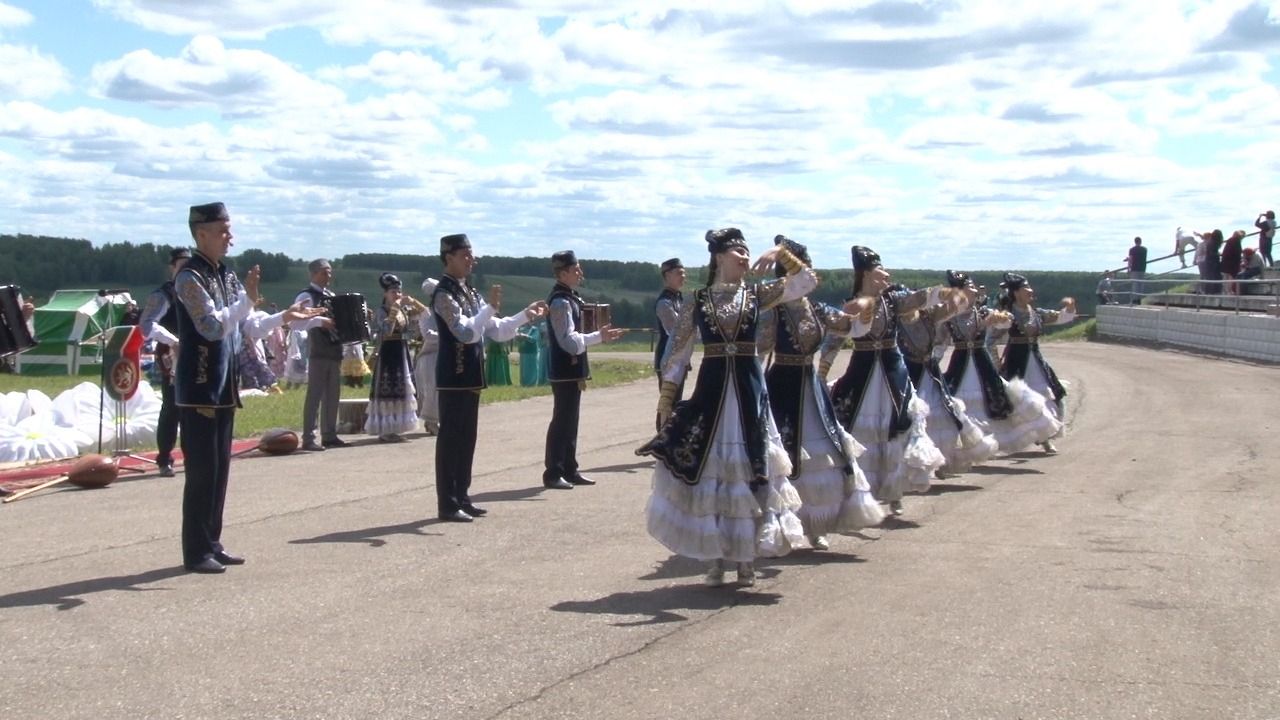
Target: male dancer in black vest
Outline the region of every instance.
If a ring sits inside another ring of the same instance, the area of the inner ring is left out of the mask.
[[[298,329],[306,329],[308,334],[307,392],[304,399],[302,449],[309,451],[322,451],[328,448],[345,447],[347,443],[338,438],[336,429],[341,387],[342,346],[333,333],[334,323],[331,317],[320,316],[309,320]],[[323,258],[312,261],[308,266],[311,282],[294,300],[304,308],[323,308],[328,311],[334,294],[328,287],[332,280],[333,272],[330,262]],[[319,415],[320,441],[316,440],[317,415]]]
[[[161,377],[161,404],[156,433],[158,452],[156,460],[161,477],[174,477],[172,453],[178,434],[179,419],[174,400],[174,368],[178,346],[177,331],[177,300],[174,290],[174,278],[192,256],[189,248],[178,248],[171,251],[169,265],[169,280],[148,295],[139,322],[139,328],[145,338],[155,342],[154,358]]]
[[[501,303],[501,286],[490,288],[488,304],[467,281],[477,262],[466,234],[443,236],[440,241],[440,256],[444,266],[444,272],[431,298],[431,309],[435,317],[439,338],[436,372],[440,430],[436,442],[435,469],[439,519],[454,522],[469,522],[488,511],[474,505],[469,494],[476,439],[480,393],[485,388],[483,346],[486,338],[502,343],[513,339],[519,327],[542,316],[546,311],[546,303],[539,301],[531,304],[520,313],[506,318],[495,317]]]
[[[552,257],[552,267],[556,282],[548,300],[548,334],[551,339],[548,369],[548,374],[553,393],[553,414],[547,431],[543,485],[552,489],[572,489],[574,485],[594,485],[595,481],[580,475],[576,454],[581,398],[586,381],[590,379],[587,348],[593,345],[614,340],[622,336],[624,331],[607,325],[589,334],[581,333],[583,300],[576,291],[584,279],[583,270],[572,250],[555,253]]]
[[[220,541],[230,461],[234,415],[239,406],[237,353],[240,323],[249,317],[258,296],[259,268],[248,271],[243,288],[235,274],[221,262],[232,243],[229,214],[222,202],[190,207],[189,226],[196,245],[196,251],[175,277],[174,288],[177,301],[178,355],[175,373],[175,402],[179,409],[185,480],[183,499],[182,547],[185,568],[196,573],[222,573],[227,565],[243,564],[245,559],[227,552]],[[255,319],[265,329],[288,320],[304,319],[315,313],[294,308],[269,317],[257,312]]]
[[[683,307],[682,289],[686,279],[686,270],[679,258],[670,258],[662,263],[660,267],[664,287],[654,304],[654,310],[657,320],[658,339],[655,345],[654,366],[661,386],[662,362],[668,347],[673,341],[676,325]],[[684,380],[682,377],[672,401],[677,402],[682,399]]]

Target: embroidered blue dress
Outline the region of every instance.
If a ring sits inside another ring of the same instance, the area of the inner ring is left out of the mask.
[[[365,429],[367,434],[383,437],[409,432],[417,426],[417,403],[410,362],[409,349],[403,337],[405,326],[409,320],[404,311],[398,308],[389,311],[384,303],[376,312],[373,327],[378,347]]]
[[[775,338],[771,364],[766,373],[766,384],[772,412],[792,466],[791,480],[803,501],[799,513],[806,533],[810,539],[833,532],[850,532],[879,524],[885,516],[856,460],[866,450],[838,424],[828,389],[815,370],[815,357],[829,331],[846,337],[852,326],[852,318],[838,309],[805,297],[787,302],[772,309],[763,325],[762,338]]]
[[[931,303],[905,320],[899,326],[899,344],[904,356],[908,373],[920,399],[929,406],[927,430],[929,436],[947,461],[942,470],[951,473],[967,472],[974,465],[990,459],[999,450],[997,440],[971,418],[965,402],[953,397],[943,377],[936,351],[943,323],[951,313],[951,307],[944,303]]]
[[[876,298],[876,309],[871,322],[867,325],[854,321],[854,350],[846,371],[833,385],[831,393],[837,417],[843,428],[868,450],[858,461],[877,498],[883,502],[898,502],[906,491],[927,491],[934,471],[946,462],[927,434],[928,406],[917,397],[897,342],[899,317],[924,307],[929,298],[929,290],[886,292]],[[839,349],[842,339],[834,336],[824,345],[824,354],[832,354]]]
[[[1060,423],[1064,420],[1063,401],[1067,393],[1065,387],[1041,353],[1038,341],[1045,325],[1066,324],[1075,319],[1075,313],[1068,310],[1057,311],[1031,307],[1019,307],[1015,305],[1010,312],[1014,321],[1008,329],[1008,339],[1002,362],[1002,376],[1008,380],[1017,378],[1023,380],[1031,390],[1045,397],[1049,408]]]
[[[1014,453],[1051,438],[1059,432],[1061,425],[1048,407],[1045,397],[1034,392],[1020,379],[1004,380],[988,348],[992,331],[1008,327],[1010,321],[984,306],[968,310],[947,321],[945,327],[953,347],[944,377],[953,396],[964,403],[968,414],[977,425],[993,435],[1002,453]]]
[[[699,289],[683,307],[674,338],[661,364],[663,380],[680,383],[698,340],[705,351],[691,397],[676,404],[672,414],[654,438],[636,451],[657,458],[647,515],[648,532],[671,551],[690,558],[751,563],[757,556],[775,556],[809,545],[796,512],[802,502],[788,478],[793,468],[777,431],[770,408],[756,343],[761,310],[806,294],[816,287],[816,276],[806,270],[781,280],[765,283],[725,283]]]

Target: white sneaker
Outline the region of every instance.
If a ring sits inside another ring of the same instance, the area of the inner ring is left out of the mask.
[[[755,573],[752,563],[738,563],[737,568],[737,585],[744,587],[749,587],[755,585]]]
[[[904,513],[903,505],[901,500],[896,500],[894,501],[890,501],[889,506],[891,515],[896,516],[900,516]]]
[[[809,538],[814,550],[822,551],[829,550],[830,546],[828,539],[825,535],[819,535]]]
[[[724,585],[724,567],[723,562],[719,560],[714,560],[705,577],[705,584],[709,587],[720,587]]]
[[[1040,444],[1046,454],[1057,454],[1058,450],[1051,440],[1048,440]]]

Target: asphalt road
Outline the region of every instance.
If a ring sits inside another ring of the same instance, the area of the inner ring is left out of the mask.
[[[184,574],[179,567],[180,479],[124,478],[103,491],[55,490],[0,508],[0,718],[931,718],[1280,718],[1279,440],[1275,412],[1280,370],[1245,363],[1112,345],[1067,343],[1046,351],[1071,384],[1069,433],[1056,457],[1035,453],[999,460],[908,501],[904,523],[834,540],[832,550],[762,563],[763,578],[753,590],[705,589],[699,564],[670,556],[645,534],[643,513],[652,465],[632,453],[650,426],[657,388],[648,382],[585,394],[579,459],[598,487],[543,492],[539,480],[549,397],[483,408],[473,494],[492,514],[468,526],[434,521],[433,439],[273,458],[245,458],[234,465],[224,542],[250,562],[213,577]]]

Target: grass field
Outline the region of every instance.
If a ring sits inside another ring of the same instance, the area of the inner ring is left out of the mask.
[[[1067,341],[1065,342],[1092,340],[1096,334],[1096,327],[1097,323],[1096,318],[1090,318],[1082,322],[1075,323],[1063,330],[1051,333],[1045,336],[1045,340],[1049,342]]]
[[[266,430],[279,427],[300,429],[306,387],[298,387],[265,397],[247,397],[243,399],[243,409],[236,414],[235,433],[237,438],[256,437]],[[608,387],[653,378],[650,364],[614,359],[601,359],[592,362],[592,387]],[[37,389],[52,397],[90,378],[66,376],[22,376],[10,374],[0,374],[0,393],[24,392],[30,389]],[[482,393],[482,404],[512,401],[551,394],[550,386],[505,386],[489,388]],[[341,396],[345,399],[362,399],[368,397],[369,388],[350,388],[343,386]],[[518,379],[519,373],[517,363],[513,363],[512,376]],[[134,448],[141,451],[152,448]]]

